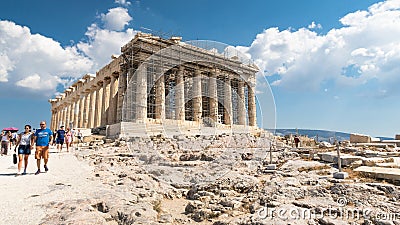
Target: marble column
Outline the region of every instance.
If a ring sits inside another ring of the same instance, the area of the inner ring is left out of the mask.
[[[209,79],[209,96],[210,118],[215,122],[217,122],[218,108],[217,86],[217,72],[215,69],[211,71]]]
[[[107,125],[107,119],[109,107],[109,101],[108,101],[110,94],[110,81],[111,81],[109,77],[106,77],[103,81],[103,102],[102,107],[101,126],[103,126]]]
[[[50,128],[53,132],[55,125],[54,126],[55,123],[55,114],[56,112],[53,108],[51,111],[52,115],[51,116],[50,126]]]
[[[194,121],[201,122],[202,116],[202,96],[201,77],[201,71],[198,69],[195,70],[195,75],[193,79],[193,117]]]
[[[71,127],[70,126],[72,119],[71,121],[72,111],[72,102],[68,102],[68,107],[67,122],[67,127]]]
[[[90,96],[89,111],[88,124],[88,128],[92,128],[95,127],[94,124],[95,109],[96,99],[96,86],[92,86],[92,89],[90,91]]]
[[[84,104],[85,96],[83,92],[80,93],[79,106],[79,128],[83,128],[84,118]]]
[[[61,115],[60,125],[65,125],[66,121],[65,123],[65,113],[66,115],[65,110],[65,106],[63,105],[60,107],[62,108]]]
[[[69,122],[70,120],[71,130],[75,125],[74,117],[75,109],[75,99],[72,99],[71,104],[70,117]]]
[[[103,92],[103,82],[99,80],[96,92],[96,97],[95,110],[94,123],[94,127],[99,127],[101,124],[101,119],[103,99],[102,100]]]
[[[115,118],[116,118],[117,102],[118,81],[118,74],[112,74],[110,84],[110,93],[108,101],[109,101],[109,107],[107,120],[107,124],[112,124],[116,123]],[[106,99],[105,99],[106,101],[108,100]]]
[[[86,90],[85,92],[86,92],[84,99],[84,107],[83,109],[84,113],[83,122],[83,126],[84,128],[88,128],[88,124],[90,111],[90,99],[91,93],[90,95],[90,90]]]
[[[139,68],[140,68],[136,73],[137,76],[136,79],[137,90],[136,95],[136,114],[135,119],[138,120],[145,120],[147,117],[147,94],[148,96],[147,89],[147,66],[144,62]]]
[[[256,110],[255,93],[255,85],[252,85],[252,84],[248,86],[248,112],[249,122],[249,126],[256,126]]]
[[[60,113],[60,109],[58,106],[56,109],[56,116],[55,125],[55,129],[59,129],[58,128],[60,125],[60,116],[61,118]]]
[[[74,104],[73,119],[73,125],[75,128],[79,126],[78,122],[79,112],[79,97],[75,97],[74,100]]]
[[[117,112],[116,121],[117,123],[122,121],[122,113],[124,100],[126,89],[127,91],[127,71],[126,73],[125,71],[121,73],[118,79],[118,88],[117,107]]]
[[[177,120],[184,121],[185,119],[185,108],[184,89],[185,88],[184,81],[184,68],[183,66],[179,66],[177,71],[176,74],[176,84],[175,89],[176,87],[175,94],[175,107],[176,105],[175,114],[175,119]]]
[[[163,74],[161,74],[161,68],[158,67],[156,71],[156,79],[157,79],[155,83],[156,87],[156,97],[155,102],[156,106],[155,111],[155,119],[165,120],[165,79]]]
[[[231,79],[229,75],[227,73],[226,76],[224,86],[224,109],[225,107],[224,116],[224,121],[226,125],[231,125],[232,123],[232,94],[231,83]]]
[[[239,80],[238,83],[238,121],[239,125],[245,125],[246,123],[246,116],[245,99],[244,86],[244,82],[243,80]]]

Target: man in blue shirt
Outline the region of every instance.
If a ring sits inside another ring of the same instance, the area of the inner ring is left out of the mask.
[[[40,170],[41,158],[45,159],[44,160],[44,168],[46,172],[48,171],[47,162],[48,164],[49,152],[49,145],[52,141],[53,136],[53,132],[50,129],[46,128],[46,122],[41,120],[40,125],[40,129],[37,129],[33,136],[34,142],[36,145],[35,158],[37,161],[37,165],[38,169],[36,173],[34,174],[36,175],[40,174]]]
[[[56,140],[57,148],[61,153],[63,145],[64,144],[65,134],[64,126],[60,126],[60,128],[61,129],[57,130]]]

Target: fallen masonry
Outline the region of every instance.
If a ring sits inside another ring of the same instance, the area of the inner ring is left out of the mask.
[[[99,194],[94,189],[93,196],[87,196],[86,200],[62,201],[53,204],[58,206],[41,222],[45,224],[72,223],[85,224],[86,215],[90,215],[91,220],[99,224],[227,224],[231,225],[250,224],[399,224],[400,216],[395,217],[400,211],[400,189],[394,181],[398,180],[399,169],[379,167],[383,163],[398,164],[398,158],[392,154],[383,154],[397,151],[389,148],[381,152],[371,148],[348,146],[341,146],[343,172],[349,176],[339,180],[332,176],[338,172],[334,155],[328,152],[333,150],[316,145],[306,152],[300,152],[271,135],[231,134],[212,135],[181,136],[177,138],[170,138],[159,136],[134,138],[103,142],[94,141],[80,145],[75,153],[78,157],[93,166],[95,175],[89,179],[101,182],[110,191]],[[310,152],[316,153],[314,158],[301,156]],[[66,213],[64,209],[77,209]],[[274,148],[270,148],[270,143],[275,143]],[[372,155],[379,156],[367,158]]]

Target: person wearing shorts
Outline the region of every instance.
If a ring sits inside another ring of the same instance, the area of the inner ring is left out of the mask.
[[[36,145],[35,158],[37,161],[37,165],[38,169],[35,175],[37,175],[41,173],[40,166],[42,157],[44,160],[44,168],[46,172],[49,170],[47,165],[49,156],[49,145],[52,141],[53,137],[53,133],[50,129],[46,128],[46,122],[41,120],[40,125],[40,129],[37,129],[33,136],[33,141]]]
[[[65,133],[66,133],[64,129],[64,126],[60,126],[60,129],[57,131],[56,136],[56,142],[58,151],[61,152],[62,150],[63,145],[64,143],[65,137]]]
[[[32,143],[32,139],[31,126],[29,125],[25,125],[24,130],[24,132],[20,133],[18,136],[14,152],[16,152],[18,146],[18,159],[19,157],[18,166],[18,171],[16,175],[17,176],[21,175],[21,174],[22,161],[26,162],[25,163],[24,171],[22,174],[23,176],[24,174],[25,176],[28,163],[28,159],[30,154],[31,154]]]

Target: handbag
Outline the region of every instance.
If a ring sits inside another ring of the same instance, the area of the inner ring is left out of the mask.
[[[13,163],[16,164],[17,164],[17,156],[15,152],[13,155]]]

